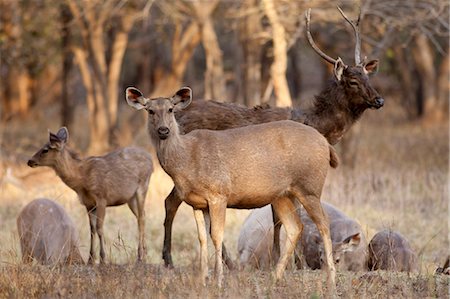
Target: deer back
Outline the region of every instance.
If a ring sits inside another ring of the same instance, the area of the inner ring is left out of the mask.
[[[22,253],[22,255],[27,255],[35,259],[42,264],[50,264],[74,262],[83,262],[78,247],[78,234],[74,224],[61,205],[48,199],[42,198],[34,200],[24,207],[17,218],[17,224]]]

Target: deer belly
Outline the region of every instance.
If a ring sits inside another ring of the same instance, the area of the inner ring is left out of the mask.
[[[208,205],[207,202],[204,197],[197,195],[199,194],[194,193],[190,193],[185,197],[184,201],[191,206],[196,209],[206,209]]]

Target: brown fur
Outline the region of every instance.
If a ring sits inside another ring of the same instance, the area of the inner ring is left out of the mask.
[[[326,139],[316,130],[308,126],[291,121],[279,121],[220,131],[206,130],[196,130],[184,135],[181,134],[173,112],[186,108],[192,101],[192,93],[191,88],[182,88],[171,98],[146,99],[138,89],[128,88],[125,96],[129,105],[137,109],[146,109],[149,114],[148,129],[151,141],[156,150],[160,164],[173,179],[178,196],[194,208],[194,214],[197,224],[201,250],[201,271],[204,282],[207,275],[207,252],[206,233],[203,212],[209,212],[211,223],[211,235],[215,249],[215,271],[220,285],[223,276],[222,253],[222,246],[226,208],[237,208],[244,209],[261,207],[268,204],[272,204],[287,231],[286,250],[277,265],[276,278],[281,279],[289,257],[293,252],[297,239],[301,234],[302,226],[296,213],[293,201],[299,200],[316,224],[324,240],[330,283],[335,286],[335,271],[332,259],[331,242],[328,221],[320,204],[320,197],[329,166],[336,163],[336,157]]]
[[[24,263],[30,263],[34,259],[44,265],[67,264],[85,264],[81,255],[78,246],[78,234],[74,224],[61,205],[48,199],[42,198],[33,200],[22,209],[17,218],[17,224],[22,254],[22,259]]]
[[[369,244],[369,260],[368,264],[369,270],[379,270],[402,271],[411,272],[417,270],[417,257],[406,238],[397,232],[389,230],[384,230],[377,233],[372,239]]]
[[[105,255],[103,233],[103,224],[107,206],[128,205],[138,220],[139,236],[138,259],[142,260],[145,256],[145,240],[144,236],[145,222],[145,215],[144,206],[149,180],[153,170],[151,155],[140,148],[123,148],[102,156],[88,157],[81,160],[66,144],[68,140],[68,132],[66,128],[61,128],[57,134],[50,133],[50,139],[28,162],[29,167],[46,166],[53,168],[63,182],[77,193],[82,204],[86,207],[89,217],[91,233],[91,241],[89,263],[95,263],[94,245],[95,235],[98,234],[100,241],[100,261],[104,263]]]

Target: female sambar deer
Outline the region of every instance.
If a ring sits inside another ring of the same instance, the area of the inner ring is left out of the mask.
[[[215,249],[215,272],[220,286],[223,277],[222,248],[226,208],[236,208],[245,209],[261,207],[271,203],[287,232],[285,251],[276,268],[276,278],[280,280],[290,256],[301,233],[302,225],[296,212],[293,201],[299,200],[315,223],[323,238],[327,261],[330,286],[335,286],[335,270],[331,250],[331,242],[328,221],[320,203],[320,197],[329,166],[337,167],[338,161],[335,151],[325,138],[316,130],[311,127],[292,121],[280,121],[220,131],[208,130],[196,130],[184,135],[180,134],[174,113],[188,107],[192,100],[192,90],[187,87],[182,88],[171,98],[147,99],[138,89],[130,87],[126,89],[126,99],[129,105],[138,110],[144,109],[148,111],[148,131],[162,167],[173,179],[178,196],[194,208],[194,212],[200,244],[201,274],[204,283],[208,274],[207,257],[207,237],[203,215],[203,211],[209,211],[211,226],[211,235]]]
[[[327,62],[334,65],[334,78],[324,90],[316,97],[312,107],[305,110],[295,108],[259,107],[249,108],[231,103],[222,103],[214,101],[194,100],[187,108],[174,113],[182,133],[188,133],[194,130],[200,129],[221,130],[281,120],[291,120],[309,125],[315,128],[326,137],[331,145],[338,143],[344,134],[361,116],[365,110],[382,108],[384,101],[370,83],[369,75],[375,73],[378,67],[378,60],[361,61],[360,55],[360,39],[358,33],[356,37],[355,65],[346,65],[340,58],[334,59],[325,54],[316,46],[310,33],[310,10],[306,15],[308,40],[313,49]],[[165,231],[163,251],[162,255],[166,266],[173,266],[171,251],[171,237],[173,220],[182,200],[173,189],[165,201],[166,218],[164,224]],[[359,32],[358,23],[351,23],[341,10],[345,19],[352,24],[355,32]],[[276,226],[274,236],[276,240],[279,235],[279,226]],[[275,240],[275,251],[279,252],[279,242]],[[226,258],[227,264],[231,263]]]
[[[22,209],[17,218],[17,223],[22,255],[22,261],[25,263],[31,263],[33,259],[45,265],[66,264],[84,264],[84,261],[80,253],[78,245],[78,234],[74,223],[61,205],[51,200],[44,198],[34,199]]]
[[[72,150],[67,145],[69,134],[67,128],[63,127],[58,130],[57,134],[49,133],[49,140],[28,162],[29,167],[47,166],[53,168],[62,181],[77,193],[82,204],[86,207],[89,218],[91,237],[89,263],[95,263],[94,242],[97,233],[100,241],[100,262],[104,264],[105,258],[103,224],[106,211],[106,207],[127,204],[137,219],[139,232],[138,261],[144,260],[145,254],[145,217],[144,204],[149,182],[153,169],[151,155],[142,149],[130,147],[117,150],[102,156],[93,156],[82,159]]]

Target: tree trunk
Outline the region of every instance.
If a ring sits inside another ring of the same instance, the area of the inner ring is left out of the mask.
[[[447,52],[441,63],[439,72],[438,85],[438,101],[441,108],[444,113],[445,117],[448,118],[450,90],[450,76],[449,78],[450,70],[450,53],[448,48]]]
[[[62,125],[68,127],[70,132],[73,122],[75,104],[73,100],[69,94],[69,76],[72,66],[72,54],[70,48],[70,42],[71,36],[70,27],[70,23],[72,19],[72,16],[69,9],[66,4],[61,4],[60,10],[62,27],[61,32],[61,40],[62,56],[63,64],[62,62],[61,87],[61,100],[62,104],[61,109]]]
[[[255,34],[262,32],[262,28],[259,15],[256,12],[245,17],[246,18],[239,23],[239,39],[243,49],[244,63],[242,67],[244,94],[244,104],[250,107],[261,104],[261,69],[262,47],[260,40],[254,37]],[[250,2],[246,0],[244,9],[248,9],[257,5],[256,1],[254,0]]]
[[[418,116],[416,93],[417,86],[415,86],[412,74],[414,73],[408,62],[409,53],[409,49],[405,49],[402,45],[396,45],[393,49],[395,56],[395,63],[397,66],[397,75],[399,79],[401,87],[402,95],[402,105],[405,109],[407,113],[409,118],[414,118]]]
[[[438,104],[437,93],[436,75],[434,67],[433,56],[433,52],[425,34],[419,34],[415,36],[413,50],[413,57],[418,70],[423,90],[423,118],[428,121],[441,120],[443,115],[441,110]]]
[[[274,60],[271,69],[271,76],[276,97],[276,106],[292,106],[292,102],[286,77],[287,61],[287,46],[285,30],[280,21],[276,10],[274,4],[273,0],[263,0],[264,9],[272,28],[273,50]]]

